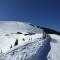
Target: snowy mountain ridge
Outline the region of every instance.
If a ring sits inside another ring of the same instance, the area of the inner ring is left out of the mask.
[[[16,31],[21,32],[34,32],[39,33],[43,30],[37,28],[37,27],[30,23],[22,22],[10,21],[0,21],[0,32],[3,32],[1,31],[9,33],[8,32],[10,33],[11,32],[18,32]],[[41,30],[41,31],[40,32],[40,30]]]
[[[58,35],[54,34],[48,34],[52,31],[49,31],[49,33],[46,32],[50,29],[47,30],[43,30],[45,29],[39,27],[39,26],[34,25],[30,23],[21,22],[11,21],[0,21],[0,60],[60,60],[60,59],[59,55],[60,57],[59,51],[60,45],[59,47],[60,40],[59,42],[60,38],[60,37],[59,33]],[[55,34],[55,31],[54,32]]]

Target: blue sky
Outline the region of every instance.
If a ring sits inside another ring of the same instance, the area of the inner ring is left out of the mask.
[[[20,21],[31,22],[31,23],[45,27],[47,27],[58,30],[59,32],[60,30],[60,1],[58,0],[0,0],[0,20],[11,20]]]

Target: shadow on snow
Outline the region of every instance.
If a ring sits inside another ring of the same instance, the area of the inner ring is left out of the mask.
[[[35,56],[31,56],[34,57],[30,60],[48,60],[47,57],[50,50],[51,49],[50,44],[51,39],[50,36],[45,44],[44,43],[45,47],[44,45],[41,51],[40,49],[42,48],[40,48]]]

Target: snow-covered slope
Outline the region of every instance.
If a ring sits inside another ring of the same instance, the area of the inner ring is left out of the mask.
[[[30,42],[32,42],[37,38],[42,38],[43,32],[43,30],[38,28],[30,23],[21,22],[11,21],[0,21],[0,52],[3,52],[4,53],[10,50],[10,46],[11,47],[15,48],[14,45],[17,39],[18,41],[18,46],[21,46],[26,44]]]
[[[30,35],[25,36],[24,34],[10,34],[9,36],[3,35],[0,37],[0,51],[1,53],[1,49],[3,53],[8,52],[6,51],[10,50],[11,44],[14,49],[15,46],[14,45],[16,41],[17,39],[18,41],[18,45],[21,46],[27,44],[27,43],[35,41],[36,38],[39,38],[37,39],[42,38],[42,34],[36,34],[29,36]]]
[[[45,39],[41,40],[43,39],[35,39],[35,41],[28,43],[22,46],[18,46],[18,47],[12,49],[6,53],[1,55],[0,58],[0,60],[2,59],[3,60],[44,60],[45,59],[46,60],[47,59],[46,54],[47,53],[43,52],[47,50],[48,52],[47,48],[48,49],[47,45],[45,44],[48,44],[49,40],[48,41],[49,38]],[[41,56],[42,56],[42,57],[41,58]],[[44,51],[43,51],[43,50],[44,50]]]
[[[32,59],[32,55],[33,56],[37,53],[39,49],[44,49],[41,47],[44,47],[48,38],[46,39],[47,38],[43,38],[43,30],[39,28],[38,28],[34,25],[33,25],[30,23],[24,23],[26,22],[22,23],[24,22],[9,21],[0,21],[0,60],[29,60],[27,59],[31,60]],[[28,55],[27,56],[27,57],[24,56]]]
[[[55,34],[49,34],[51,38],[51,42],[50,43],[51,49],[48,55],[48,57],[49,59],[47,60],[60,60],[60,36]]]
[[[18,32],[16,31],[23,32],[31,32],[40,33],[42,30],[38,28],[32,24],[30,23],[22,22],[10,21],[0,21],[0,30],[1,34],[3,32],[8,32],[6,33],[10,32],[8,33],[13,32]]]
[[[23,22],[9,21],[0,21],[0,60],[60,60],[60,56],[59,51],[60,47],[59,43],[60,45],[60,36],[55,34],[47,34],[44,30],[39,27],[37,27],[37,26],[30,23]]]

